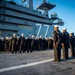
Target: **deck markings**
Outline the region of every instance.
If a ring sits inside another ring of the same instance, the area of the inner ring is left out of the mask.
[[[3,72],[5,72],[13,70],[19,69],[27,67],[33,66],[45,63],[53,61],[55,59],[48,59],[50,60],[45,60],[37,62],[33,62],[33,63],[26,64],[15,66],[4,68],[0,69],[0,73]]]

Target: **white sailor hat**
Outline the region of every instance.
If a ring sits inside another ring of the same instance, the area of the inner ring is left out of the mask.
[[[14,33],[13,35],[15,36],[17,34]]]
[[[49,37],[49,39],[52,39],[52,37]]]
[[[31,36],[34,37],[34,35]]]
[[[41,38],[42,38],[41,34],[40,37]]]
[[[20,34],[23,35],[24,35],[24,33]]]
[[[60,27],[57,25],[53,26],[56,27]]]
[[[63,30],[66,30],[66,28],[63,28]]]
[[[9,39],[7,36],[6,39]]]

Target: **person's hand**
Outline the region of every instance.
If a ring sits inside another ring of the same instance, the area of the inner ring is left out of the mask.
[[[54,42],[53,44],[54,48],[56,46]]]
[[[64,46],[63,42],[62,45],[63,46]]]

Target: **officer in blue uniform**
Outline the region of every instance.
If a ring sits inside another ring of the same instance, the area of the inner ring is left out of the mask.
[[[62,38],[62,34],[59,30],[59,29],[58,25],[55,25],[54,28],[53,36],[53,40],[54,52],[54,61],[60,61],[61,59],[61,44]]]
[[[63,55],[63,59],[68,59],[68,53],[69,43],[70,39],[69,38],[69,34],[66,30],[66,28],[63,28],[62,37],[62,45]]]
[[[11,40],[12,48],[12,55],[15,51],[16,54],[17,52],[16,46],[17,40],[16,34],[13,34],[13,36]]]
[[[25,51],[26,43],[25,38],[23,33],[22,32],[20,39],[19,40],[20,52],[20,54],[23,50],[23,54],[26,50]]]
[[[2,50],[2,39],[0,37],[0,53]]]
[[[27,53],[32,52],[31,45],[31,36],[29,35],[27,39]]]
[[[74,57],[75,57],[75,48],[74,50],[75,39],[73,33],[70,33],[70,44],[71,56]]]
[[[41,35],[39,38],[39,46],[40,50],[43,50],[43,40]]]
[[[32,35],[31,42],[31,51],[34,51],[35,49],[35,40],[34,35]]]

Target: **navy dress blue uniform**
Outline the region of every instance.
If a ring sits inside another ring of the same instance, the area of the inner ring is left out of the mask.
[[[17,37],[12,37],[11,41],[12,47],[12,55],[14,52],[17,53],[16,45],[17,43]]]
[[[4,39],[0,39],[0,51],[5,51],[4,48],[5,40]]]
[[[34,51],[35,49],[35,38],[32,38],[31,41],[31,51]]]
[[[2,51],[2,40],[0,38],[0,51]]]
[[[43,42],[43,50],[49,49],[48,48],[48,42],[44,37]]]
[[[63,32],[62,35],[62,42],[63,46],[62,44],[63,53],[63,57],[64,59],[68,59],[68,54],[69,42],[69,36],[68,32]]]
[[[35,50],[38,51],[39,51],[39,39],[37,39],[39,38],[35,39]]]
[[[25,52],[25,48],[26,46],[25,41],[25,37],[23,37],[21,36],[19,40],[20,52],[20,54],[23,50],[23,54]]]
[[[70,46],[69,43],[70,45],[70,41],[69,34],[66,30],[65,34],[66,32],[66,38],[67,36],[66,43],[66,57],[68,60],[68,50]]]
[[[53,44],[55,44],[54,49],[54,61],[60,61],[61,57],[61,46],[62,34],[59,30],[57,31],[54,30],[53,35]]]
[[[32,52],[31,45],[31,39],[32,38],[28,37],[27,42],[27,53]]]
[[[75,40],[74,36],[70,36],[70,45],[71,53],[72,55],[70,56],[75,57],[75,53],[74,46],[75,41],[74,38]]]
[[[9,51],[9,40],[7,39],[5,39],[5,43],[4,47],[5,51]]]
[[[42,38],[39,38],[39,44],[40,50],[43,50],[43,42]]]
[[[48,49],[53,49],[53,40],[49,38],[48,43]]]

